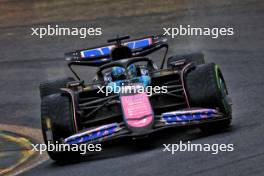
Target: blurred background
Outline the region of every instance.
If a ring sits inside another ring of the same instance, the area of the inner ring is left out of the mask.
[[[203,36],[181,36],[167,40],[170,46],[168,56],[199,51],[204,53],[206,61],[217,63],[222,68],[233,103],[233,123],[232,130],[228,132],[211,136],[204,136],[196,130],[189,130],[172,134],[167,134],[157,139],[153,145],[139,152],[126,146],[111,153],[109,157],[103,157],[92,162],[88,159],[81,163],[64,166],[56,165],[50,160],[21,175],[46,175],[48,170],[49,175],[118,175],[221,175],[264,175],[264,153],[263,149],[264,141],[260,139],[264,129],[263,110],[264,81],[263,77],[264,71],[264,53],[263,49],[264,43],[264,0],[258,0],[166,0],[120,0],[88,0],[0,0],[0,124],[17,125],[29,128],[40,129],[40,101],[38,87],[40,81],[68,76],[72,76],[64,60],[64,53],[105,43],[107,39],[120,35],[129,35],[133,37],[163,33],[162,27],[177,27],[181,24],[202,27],[234,27],[234,36],[223,36],[216,39]],[[199,152],[187,153],[177,153],[176,157],[162,151],[162,143],[174,143],[180,140],[190,140],[197,143],[232,143],[236,146],[234,152],[212,155]],[[48,25],[58,25],[64,27],[101,27],[103,34],[99,36],[88,36],[84,39],[74,36],[48,36],[41,39],[36,36],[31,36],[32,27],[44,27]],[[81,71],[86,79],[91,79],[94,75],[94,68],[88,68]],[[160,58],[156,56],[154,60],[158,62]]]

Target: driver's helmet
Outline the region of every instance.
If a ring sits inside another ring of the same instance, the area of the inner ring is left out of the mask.
[[[125,68],[121,67],[113,67],[111,73],[113,80],[119,80],[126,79],[126,73]],[[137,74],[137,70],[135,65],[133,64],[129,65],[127,68],[128,72],[128,76],[131,77],[131,78],[136,76]]]
[[[126,77],[125,69],[122,67],[113,67],[111,71],[111,73],[113,81],[123,79],[127,78]]]
[[[137,69],[135,64],[130,64],[132,65],[129,65],[127,69],[128,69],[128,74],[130,77],[131,78],[138,76],[137,75]]]

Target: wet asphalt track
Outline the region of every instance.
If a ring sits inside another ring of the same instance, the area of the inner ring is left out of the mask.
[[[86,40],[70,37],[48,37],[41,40],[30,36],[30,26],[26,26],[7,28],[0,28],[0,51],[1,55],[0,66],[0,107],[0,123],[22,125],[40,128],[38,85],[40,81],[70,74],[62,58],[64,52],[103,43],[106,39],[118,34],[122,35],[127,34],[138,37],[146,34],[161,33],[163,26],[172,27],[178,24],[188,24],[203,27],[207,26],[234,27],[235,35],[231,37],[221,37],[217,39],[211,39],[207,37],[179,37],[173,40],[169,40],[170,48],[169,56],[174,53],[182,53],[194,51],[203,51],[207,60],[218,63],[222,68],[233,102],[233,124],[230,130],[220,134],[205,136],[195,129],[185,130],[173,130],[149,140],[142,144],[127,141],[115,147],[110,148],[100,155],[91,157],[85,157],[82,162],[69,164],[56,164],[50,160],[34,169],[21,175],[47,175],[51,176],[64,175],[87,175],[91,176],[106,175],[220,175],[264,175],[264,142],[263,138],[264,128],[264,114],[263,110],[264,104],[264,53],[263,49],[264,43],[264,4],[263,0],[243,1],[236,0],[232,2],[222,1],[218,3],[210,1],[189,1],[184,3],[174,12],[165,12],[140,16],[123,17],[114,19],[106,18],[90,21],[76,21],[69,24],[61,23],[68,26],[82,26],[86,23],[102,27],[104,35],[97,37],[92,37]],[[176,143],[180,140],[190,140],[194,143],[233,143],[236,151],[217,155],[201,152],[179,152],[174,155],[162,152],[162,143]],[[88,69],[84,75],[91,79],[92,69]]]

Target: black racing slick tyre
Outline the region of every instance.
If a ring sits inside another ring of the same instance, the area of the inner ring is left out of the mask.
[[[178,55],[172,56],[168,58],[167,63],[167,68],[170,68],[178,62],[190,63],[191,62],[195,64],[196,65],[204,64],[205,63],[204,54],[200,53],[191,53],[193,54]]]
[[[72,135],[76,133],[76,128],[73,113],[73,109],[69,95],[65,95],[58,93],[60,94],[54,94],[44,97],[41,102],[41,120],[43,137],[46,145],[55,144],[57,145],[62,144],[61,140]],[[73,159],[78,159],[80,155],[78,152],[66,151],[59,151],[55,149],[52,151],[48,150],[48,155],[49,153],[50,158],[56,161],[69,161]]]
[[[40,93],[40,97],[42,98],[44,97],[52,94],[59,93],[61,92],[60,88],[65,88],[68,82],[71,82],[75,80],[75,79],[71,77],[66,77],[68,78],[63,78],[55,80],[45,81],[40,83],[39,87]]]
[[[224,79],[222,73],[220,69],[216,64],[212,63],[204,64],[197,66],[186,75],[186,84],[187,92],[191,107],[195,107],[214,108],[218,109],[222,113],[223,113],[226,118],[226,120],[205,124],[201,126],[201,130],[207,132],[212,132],[221,130],[225,129],[230,126],[231,120],[231,112],[232,114],[231,104],[228,97],[228,93]]]

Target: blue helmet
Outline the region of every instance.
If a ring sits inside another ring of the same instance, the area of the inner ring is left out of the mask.
[[[118,78],[116,79],[123,77],[121,76],[125,76],[125,69],[122,67],[113,67],[111,73],[113,78]]]
[[[132,78],[137,76],[137,69],[135,65],[136,64],[133,64],[129,65],[127,69],[128,69],[128,75]]]
[[[111,73],[112,77],[114,80],[121,79],[126,79],[126,73],[125,68],[121,67],[113,67]],[[130,78],[136,77],[137,73],[137,70],[135,65],[133,64],[129,65],[127,68],[128,72],[128,76],[132,77]]]

